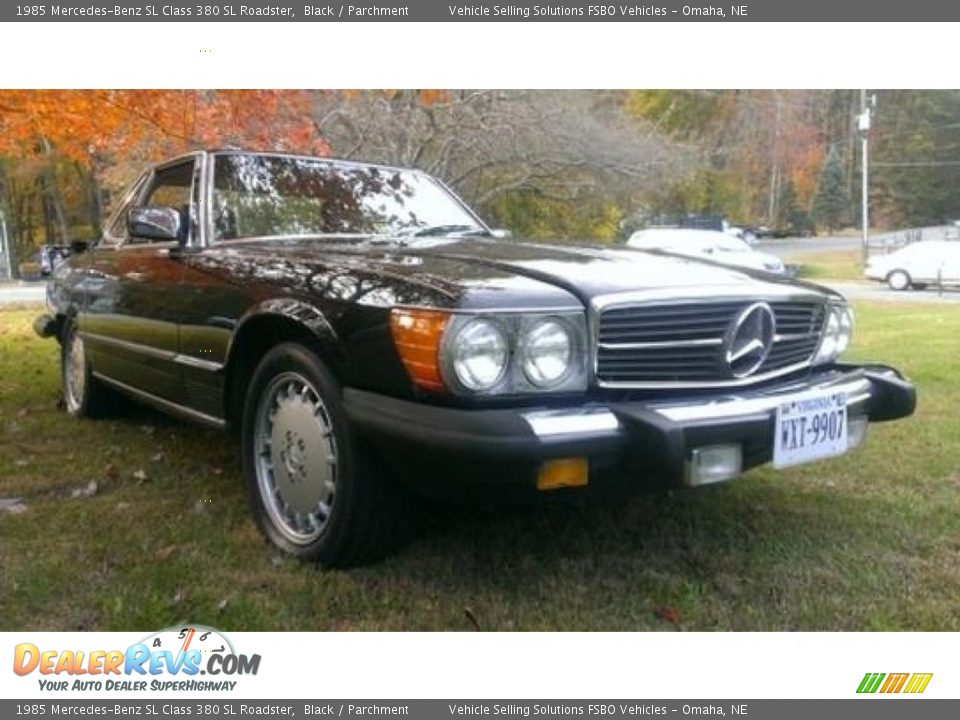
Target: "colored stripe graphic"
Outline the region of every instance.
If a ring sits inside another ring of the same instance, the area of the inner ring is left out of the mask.
[[[885,673],[866,673],[857,690],[857,693],[875,693],[879,687],[881,682],[885,678]]]
[[[923,693],[932,678],[933,674],[931,673],[916,673],[912,675],[904,693]]]
[[[860,694],[870,694],[879,692],[885,694],[909,693],[914,694],[923,693],[933,677],[933,673],[892,673],[888,674],[867,672],[864,676],[856,691]]]
[[[899,693],[906,682],[910,674],[908,673],[890,673],[880,689],[880,693]]]

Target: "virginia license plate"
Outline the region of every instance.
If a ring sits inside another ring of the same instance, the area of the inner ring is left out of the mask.
[[[773,465],[777,468],[783,468],[844,454],[847,449],[847,397],[845,392],[819,391],[798,396],[780,405],[776,411]]]

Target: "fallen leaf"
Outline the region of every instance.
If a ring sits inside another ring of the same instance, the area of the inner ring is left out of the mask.
[[[15,514],[25,512],[27,509],[26,503],[25,505],[22,500],[18,498],[0,498],[0,511],[6,511]]]
[[[151,456],[151,462],[156,463],[157,463],[161,462],[164,458],[164,454],[162,452],[158,452]]]
[[[28,413],[28,409],[26,407],[22,407],[17,413],[17,418],[21,418],[25,417]]]
[[[139,483],[143,483],[148,480],[148,476],[143,469],[139,469],[132,474],[133,479]]]
[[[668,606],[664,606],[656,609],[654,614],[660,619],[675,625],[680,622],[679,614],[676,609]]]
[[[16,467],[20,468],[25,467],[29,464],[29,460],[27,459],[17,459],[14,463]]]
[[[116,481],[120,475],[118,466],[114,463],[109,463],[105,470],[105,474],[106,478],[112,481]]]
[[[71,494],[71,498],[79,498],[92,496],[98,492],[98,484],[96,481],[92,481],[86,485],[86,486],[72,490]]]
[[[185,599],[187,595],[187,591],[183,588],[178,588],[175,593],[172,599],[172,604],[178,605]]]
[[[228,603],[228,599],[224,598],[218,603],[217,607],[218,611],[222,611],[226,608]]]
[[[162,562],[168,561],[172,556],[176,550],[176,545],[170,545],[165,547],[158,550],[155,554],[155,559]]]

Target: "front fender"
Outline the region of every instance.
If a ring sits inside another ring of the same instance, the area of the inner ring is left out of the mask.
[[[302,328],[316,339],[323,348],[337,348],[338,340],[336,332],[321,310],[305,301],[294,298],[273,298],[260,302],[249,308],[239,320],[229,342],[226,355],[227,366],[233,361],[240,341],[247,335],[273,323],[291,323]]]

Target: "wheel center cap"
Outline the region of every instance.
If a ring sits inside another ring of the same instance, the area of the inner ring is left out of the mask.
[[[283,446],[280,452],[280,458],[290,477],[291,482],[296,482],[306,477],[307,453],[306,443],[300,435],[294,431],[288,429],[283,436]]]
[[[331,471],[325,460],[327,442],[312,405],[301,398],[290,398],[283,401],[277,409],[273,419],[272,438],[272,450],[277,489],[285,504],[297,512],[312,512],[325,495]]]

